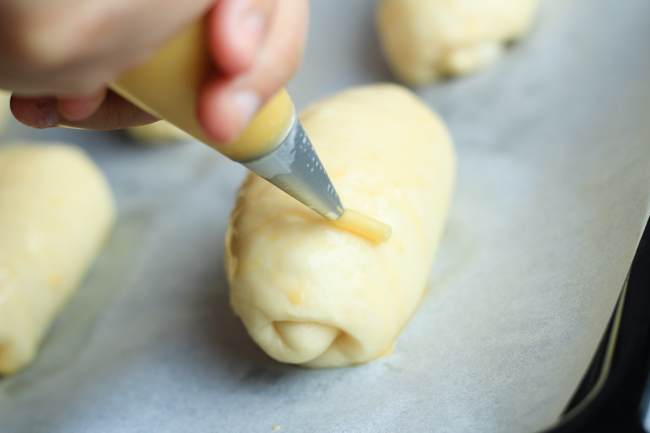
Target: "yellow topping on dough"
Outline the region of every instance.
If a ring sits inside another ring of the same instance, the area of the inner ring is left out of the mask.
[[[338,227],[349,231],[372,241],[380,243],[385,243],[391,238],[392,230],[390,226],[356,211],[347,208],[342,217],[337,220],[331,222]]]

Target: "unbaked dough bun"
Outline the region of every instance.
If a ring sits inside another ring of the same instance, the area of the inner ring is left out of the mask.
[[[0,149],[0,374],[9,374],[28,364],[34,357],[41,341],[55,316],[67,302],[103,244],[114,220],[115,208],[109,185],[100,171],[84,152],[78,148],[57,143],[37,144],[20,143]]]
[[[503,53],[505,44],[521,37],[529,27],[540,0],[378,0],[377,25],[380,42],[389,65],[399,80],[412,85],[421,85],[441,77],[470,73],[494,63]]]
[[[344,204],[392,226],[393,234],[387,244],[375,243],[338,228],[272,185],[255,175],[250,175],[241,189],[236,207],[231,217],[226,243],[226,267],[231,289],[231,304],[252,337],[269,355],[279,361],[320,368],[337,367],[368,362],[390,351],[395,340],[418,306],[426,289],[429,272],[447,214],[455,171],[455,158],[450,138],[441,120],[421,101],[403,87],[387,84],[352,89],[317,102],[301,113],[300,118]]]
[[[150,124],[127,128],[126,131],[129,136],[138,141],[145,143],[173,142],[188,141],[196,140],[175,126],[163,120],[161,120]]]

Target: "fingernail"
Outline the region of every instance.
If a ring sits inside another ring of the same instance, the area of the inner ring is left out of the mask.
[[[256,93],[249,91],[244,91],[234,94],[232,102],[240,116],[241,126],[243,129],[252,119],[260,107],[261,103],[261,99]]]
[[[37,107],[36,122],[37,126],[44,128],[53,127],[58,125],[60,121],[57,111],[56,104],[56,99],[52,98],[45,98],[37,101]]]

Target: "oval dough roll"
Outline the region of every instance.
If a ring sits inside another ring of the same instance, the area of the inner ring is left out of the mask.
[[[370,361],[390,351],[392,344],[419,304],[424,293],[430,268],[447,213],[455,170],[455,160],[450,138],[440,119],[408,90],[395,85],[375,85],[349,90],[314,104],[301,114],[303,124],[345,205],[391,225],[394,233],[387,244],[377,244],[340,229],[257,176],[251,175],[242,187],[236,207],[232,214],[226,242],[226,266],[231,288],[231,304],[253,338],[269,355],[279,361],[320,368],[346,366]]]
[[[0,373],[9,374],[29,363],[36,354],[39,344],[54,317],[68,300],[106,238],[115,213],[112,195],[106,180],[91,160],[80,149],[56,143],[39,145],[18,145],[0,149]]]
[[[378,0],[377,25],[381,44],[388,63],[397,77],[408,84],[420,85],[446,75],[456,75],[469,73],[487,66],[497,60],[504,50],[503,45],[522,36],[530,25],[539,0]]]

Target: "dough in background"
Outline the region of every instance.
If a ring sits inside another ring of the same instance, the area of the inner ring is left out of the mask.
[[[10,108],[9,104],[10,102],[11,92],[0,89],[0,137],[3,133],[9,119],[10,113]]]
[[[399,80],[412,85],[421,85],[441,77],[465,74],[487,67],[501,57],[505,49],[504,45],[521,37],[529,28],[540,0],[378,0],[377,27],[382,48],[389,65]]]
[[[279,361],[317,368],[339,367],[367,362],[389,352],[396,338],[416,310],[426,290],[429,273],[448,211],[455,172],[455,159],[450,137],[441,120],[416,96],[401,86],[383,84],[352,89],[317,102],[302,112],[300,118],[339,194],[344,205],[391,225],[394,233],[387,244],[374,243],[337,227],[259,177],[250,175],[241,189],[236,207],[231,217],[226,243],[226,269],[231,288],[231,304],[252,337],[269,355]]]
[[[64,307],[105,241],[115,217],[114,201],[108,183],[97,167],[83,151],[75,147],[56,143],[19,143],[0,149],[0,374],[10,374],[23,367],[35,357],[40,343],[57,313]]]
[[[158,121],[150,124],[135,127],[127,128],[126,131],[129,136],[138,141],[146,143],[167,142],[173,142],[190,141],[195,139],[178,128],[171,124],[163,120]]]

